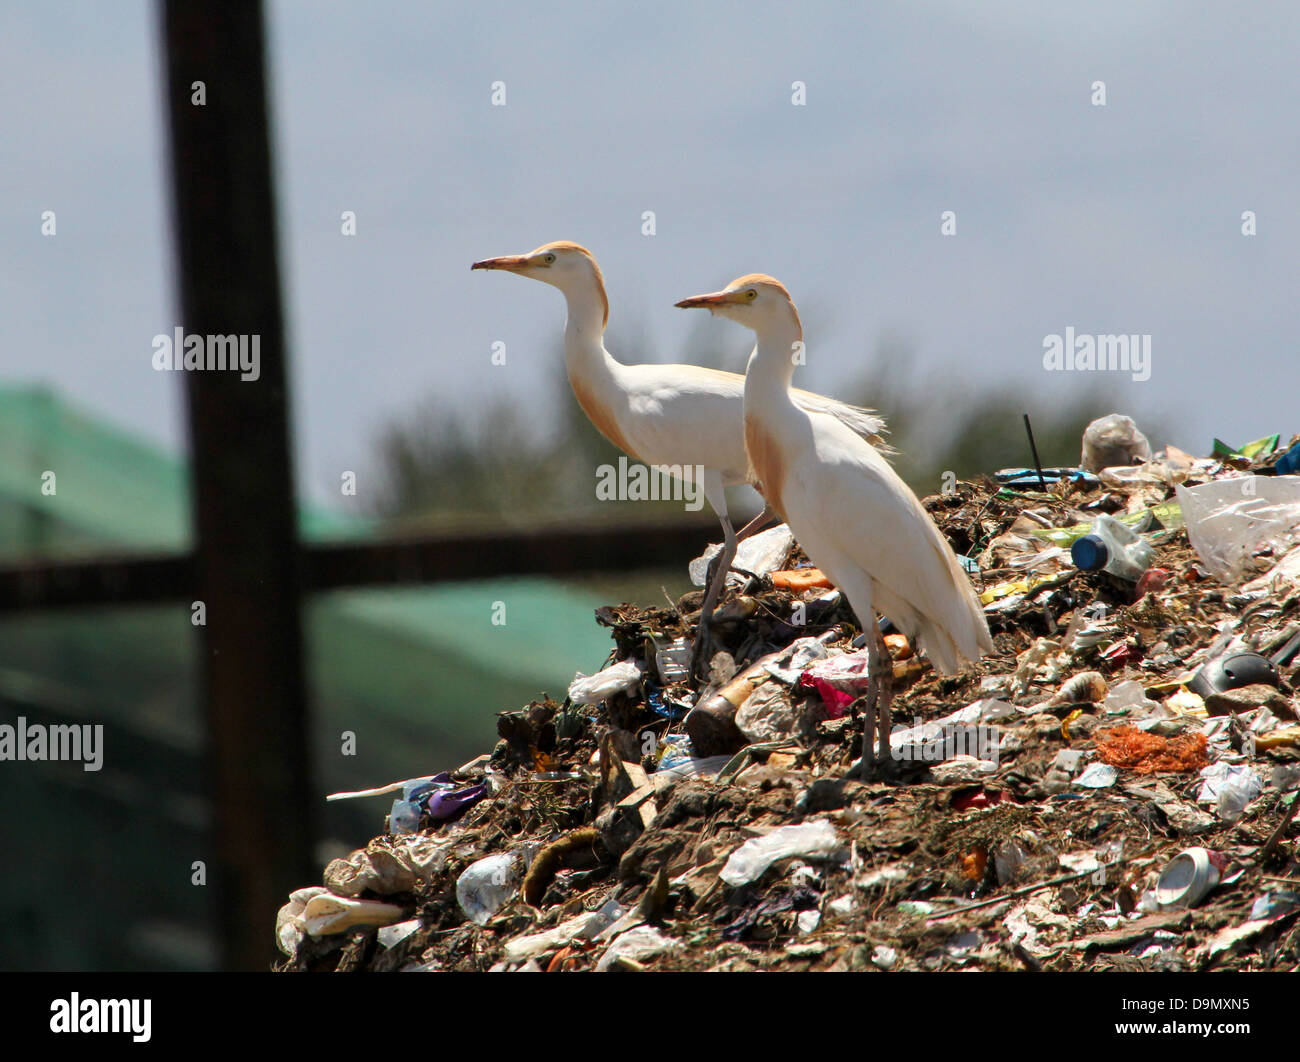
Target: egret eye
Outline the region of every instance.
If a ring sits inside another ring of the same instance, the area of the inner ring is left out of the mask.
[[[556,259],[555,253],[548,253],[545,257],[544,262],[549,265],[554,263]]]
[[[757,296],[757,292],[755,289],[751,289],[746,292],[746,296],[750,301],[754,300]]]

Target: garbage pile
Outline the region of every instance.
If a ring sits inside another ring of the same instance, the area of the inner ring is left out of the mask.
[[[849,606],[780,527],[743,542],[713,627],[709,681],[694,682],[689,663],[702,592],[661,607],[615,606],[597,611],[615,646],[604,670],[576,678],[562,703],[546,698],[499,716],[496,749],[453,771],[376,790],[394,797],[385,835],[325,868],[323,884],[294,892],[276,922],[284,970],[1176,970],[1300,968],[1300,696],[1300,436],[1285,445],[1275,436],[1236,450],[1217,441],[1208,459],[1168,447],[1156,455],[1128,418],[1106,418],[1084,443],[1082,468],[1006,470],[923,500],[973,577],[997,651],[955,677],[939,677],[884,620],[895,691],[891,769],[878,778],[858,772],[865,644]],[[702,585],[707,555],[691,567]]]

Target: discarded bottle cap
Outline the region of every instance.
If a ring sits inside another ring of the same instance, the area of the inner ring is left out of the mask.
[[[1192,908],[1218,884],[1224,863],[1222,856],[1203,847],[1193,847],[1180,852],[1162,871],[1155,890],[1157,902],[1164,908]]]
[[[1104,568],[1109,560],[1109,551],[1105,542],[1096,535],[1088,534],[1076,540],[1071,547],[1072,560],[1077,568],[1084,571],[1095,571]]]
[[[1220,656],[1206,662],[1198,671],[1189,684],[1189,689],[1204,698],[1212,694],[1256,684],[1262,684],[1278,687],[1279,678],[1276,668],[1267,658],[1252,652],[1236,652]]]

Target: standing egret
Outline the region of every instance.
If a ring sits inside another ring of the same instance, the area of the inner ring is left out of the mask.
[[[610,311],[601,269],[588,249],[566,240],[546,244],[527,254],[493,258],[473,263],[471,269],[503,270],[551,284],[563,293],[568,307],[564,341],[568,379],[581,408],[604,437],[633,458],[647,465],[701,471],[700,488],[722,524],[724,543],[704,595],[694,653],[697,677],[706,669],[711,618],[739,542],[771,520],[770,507],[736,533],[730,521],[724,487],[748,481],[743,424],[745,376],[689,364],[622,364],[612,357],[602,343]],[[826,413],[852,435],[878,439],[884,421],[873,412],[799,389],[790,394],[799,407]]]
[[[737,279],[720,292],[684,299],[677,306],[705,308],[754,330],[758,341],[748,363],[744,393],[744,433],[751,474],[771,508],[783,515],[808,556],[847,597],[867,636],[869,671],[868,710],[864,725],[862,767],[864,776],[873,762],[871,740],[874,719],[881,760],[888,758],[892,669],[876,619],[877,609],[924,649],[932,664],[945,675],[957,672],[963,658],[973,662],[993,647],[984,614],[967,577],[950,546],[908,487],[871,444],[835,419],[794,402],[791,381],[803,338],[800,317],[786,288],[768,275],[752,274]]]

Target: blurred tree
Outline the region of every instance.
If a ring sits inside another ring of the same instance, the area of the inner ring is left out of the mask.
[[[681,512],[681,502],[601,501],[596,496],[598,470],[603,464],[616,467],[622,452],[599,433],[577,404],[565,373],[562,347],[557,342],[547,356],[556,368],[545,398],[536,402],[500,399],[487,409],[457,411],[431,399],[420,401],[411,412],[384,428],[376,446],[381,486],[374,507],[375,514],[406,524],[468,525],[489,518],[509,524],[530,524],[587,517],[617,519],[635,505],[638,518],[656,510],[666,516]],[[628,360],[655,362],[653,346],[639,333],[621,337],[616,332],[609,340],[610,349],[633,351]]]
[[[408,524],[481,524],[484,519],[519,525],[593,518],[615,520],[657,512],[668,518],[681,511],[680,502],[609,502],[596,499],[597,468],[618,463],[621,452],[598,433],[577,404],[563,370],[563,352],[556,343],[547,355],[556,368],[547,394],[537,402],[501,399],[484,409],[453,411],[428,399],[382,432],[376,451],[382,485],[375,514]],[[1076,464],[1083,431],[1089,421],[1124,405],[1103,381],[1089,382],[1067,406],[1050,403],[1019,386],[974,392],[960,376],[916,378],[914,346],[903,336],[886,334],[878,341],[870,369],[856,385],[830,391],[837,397],[881,411],[890,427],[889,442],[900,451],[890,460],[920,496],[939,491],[945,470],[963,478],[1005,467],[1033,465],[1022,418],[1028,411],[1044,466]],[[689,334],[682,360],[743,373],[750,345],[739,332],[702,314]],[[630,361],[654,362],[658,353],[640,328],[612,334],[608,345]],[[823,387],[818,337],[809,341],[809,387]],[[742,487],[732,500],[733,516],[742,517],[758,500]],[[1149,436],[1161,426],[1144,423]]]
[[[533,499],[554,497],[564,484],[560,456],[552,442],[536,439],[526,426],[520,405],[501,398],[487,408],[457,414],[426,398],[402,420],[385,427],[378,442],[378,461],[381,467],[381,485],[375,506],[378,515],[399,518],[458,513],[482,516],[527,511]]]
[[[1114,387],[1097,377],[1087,381],[1067,406],[1048,401],[1020,385],[973,392],[957,373],[945,378],[916,379],[911,368],[916,362],[913,344],[897,334],[887,334],[881,337],[871,362],[873,366],[858,383],[837,397],[881,411],[889,426],[888,442],[900,451],[890,459],[897,471],[921,497],[940,490],[944,471],[952,471],[960,479],[1009,467],[1032,467],[1033,460],[1022,418],[1028,412],[1042,466],[1075,466],[1079,461],[1083,431],[1092,420],[1124,408],[1125,404]],[[1143,417],[1142,426],[1150,438],[1163,437],[1163,426]]]

